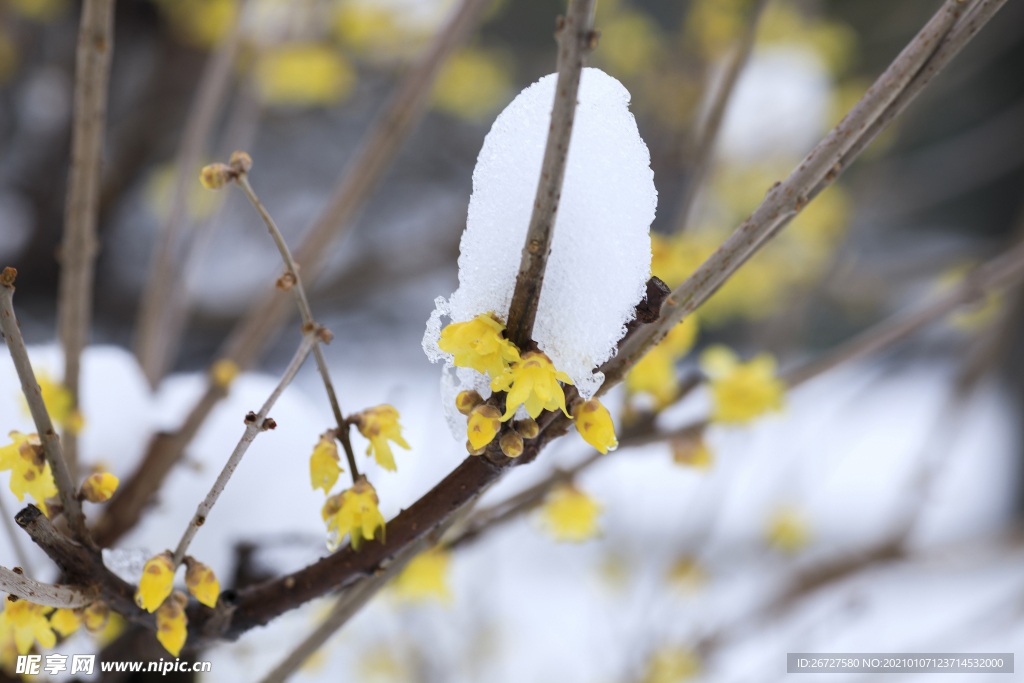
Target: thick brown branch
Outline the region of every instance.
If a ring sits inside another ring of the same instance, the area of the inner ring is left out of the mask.
[[[535,201],[521,257],[521,262],[507,318],[507,336],[521,349],[526,349],[530,342],[552,241],[572,133],[581,74],[589,52],[596,46],[598,34],[593,30],[596,0],[571,0],[566,18],[559,17],[556,37],[558,44],[557,80],[550,124]]]
[[[13,595],[20,599],[41,605],[60,608],[75,608],[87,606],[96,600],[99,592],[93,589],[84,589],[75,585],[47,584],[32,580],[24,575],[18,567],[13,570],[0,566],[0,591]]]
[[[71,394],[74,406],[78,406],[81,354],[87,342],[91,318],[95,260],[98,249],[96,230],[99,207],[101,168],[110,65],[113,48],[114,0],[86,0],[82,6],[76,56],[74,107],[68,187],[65,209],[65,228],[60,250],[61,269],[58,308],[58,328],[65,359],[64,383]],[[74,434],[68,431],[65,446],[68,467],[73,479],[76,471],[77,442]]]
[[[0,278],[0,328],[6,341],[21,384],[24,395],[41,441],[46,459],[50,465],[69,527],[78,540],[88,543],[92,542],[77,495],[77,491],[66,463],[59,437],[54,428],[42,397],[42,393],[34,374],[13,308],[14,281],[17,272],[12,268],[6,268]]]

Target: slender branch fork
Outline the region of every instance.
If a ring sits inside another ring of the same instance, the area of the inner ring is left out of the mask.
[[[61,268],[58,308],[58,328],[64,354],[65,368],[63,383],[71,394],[74,407],[78,408],[81,355],[87,342],[91,316],[95,260],[98,247],[96,233],[101,175],[101,167],[110,65],[113,50],[114,0],[86,0],[82,6],[76,56],[76,70],[70,168],[65,211],[65,229],[60,251]],[[66,431],[65,446],[68,469],[73,479],[77,468],[77,440],[71,429]]]
[[[317,327],[299,272],[299,266],[295,262],[279,228],[258,198],[250,184],[247,170],[242,169],[235,182],[243,191],[266,225],[278,248],[288,272],[294,283],[292,287],[304,326]],[[353,483],[358,479],[359,473],[349,435],[349,425],[343,417],[326,361],[318,338],[313,350],[317,366],[325,387],[337,426],[337,437],[341,440],[349,466]]]
[[[205,499],[201,502],[180,541],[173,555],[175,568],[183,561],[187,549],[198,530],[205,522],[210,512],[251,444],[259,433],[275,427],[274,421],[268,417],[268,413],[285,389],[295,377],[309,353],[317,344],[317,328],[314,326],[307,332],[277,386],[263,405],[258,413],[247,415],[245,431]]]
[[[525,350],[530,342],[551,245],[571,139],[581,75],[588,54],[596,47],[599,34],[594,29],[594,13],[596,0],[572,0],[565,17],[559,17],[557,34],[558,50],[557,78],[550,126],[537,191],[506,324],[507,335],[519,348]]]
[[[0,326],[21,383],[23,392],[43,447],[46,459],[50,465],[60,497],[64,515],[75,538],[81,542],[91,544],[91,539],[62,448],[60,439],[55,431],[43,400],[41,390],[35,377],[13,307],[14,282],[17,272],[14,268],[6,268],[0,276]]]

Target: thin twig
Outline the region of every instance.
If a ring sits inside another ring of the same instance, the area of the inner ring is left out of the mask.
[[[977,0],[973,6],[959,0],[946,0],[942,7],[845,117],[787,178],[770,189],[765,199],[747,220],[686,280],[677,287],[663,305],[661,320],[639,330],[620,350],[618,355],[601,368],[606,377],[600,395],[622,380],[627,372],[677,324],[706,300],[749,258],[780,230],[821,191],[828,186],[913,98],[1006,0]]]
[[[64,457],[60,439],[55,430],[43,400],[41,391],[34,374],[13,308],[14,281],[17,273],[14,268],[6,268],[0,276],[0,325],[22,386],[23,392],[42,444],[46,459],[50,465],[60,497],[64,515],[76,540],[88,544],[92,542],[68,467]]]
[[[152,261],[153,265],[143,293],[138,315],[135,344],[136,357],[150,385],[155,387],[170,366],[175,337],[167,334],[168,317],[176,311],[175,299],[185,295],[180,285],[183,263],[181,256],[181,231],[187,220],[189,191],[196,183],[196,172],[210,136],[224,105],[240,40],[239,21],[236,20],[224,40],[208,59],[186,122],[176,160],[174,187],[169,213],[159,232],[160,238],[156,246]],[[238,13],[239,18],[244,10],[244,5]]]
[[[99,209],[102,158],[110,66],[113,49],[114,0],[85,0],[82,9],[77,45],[73,123],[64,234],[60,250],[61,269],[58,306],[58,328],[64,354],[65,368],[63,383],[71,394],[73,407],[79,407],[81,355],[88,339],[91,318],[95,260],[98,249],[96,227]],[[65,436],[66,462],[72,478],[76,478],[77,440],[70,428]]]
[[[316,327],[317,323],[313,317],[312,312],[299,271],[299,266],[295,262],[280,230],[255,193],[249,182],[247,172],[243,171],[236,177],[236,183],[243,191],[250,202],[262,218],[277,246],[288,273],[293,280],[292,286],[304,326]],[[318,337],[313,349],[318,371],[323,381],[337,426],[336,436],[341,440],[350,468],[353,484],[357,481],[359,474],[349,435],[349,426],[343,417],[326,361]]]
[[[755,4],[748,14],[746,28],[734,47],[725,68],[723,76],[713,91],[713,98],[705,116],[696,134],[697,142],[680,202],[676,210],[676,220],[674,230],[676,234],[682,233],[687,227],[696,197],[708,174],[719,133],[727,108],[740,74],[748,61],[755,42],[759,21],[769,0],[756,0]]]
[[[263,405],[258,413],[247,415],[245,431],[205,499],[201,502],[175,550],[173,557],[175,566],[179,565],[183,560],[188,547],[198,530],[206,521],[210,512],[251,444],[259,433],[277,426],[267,417],[270,410],[298,372],[309,353],[317,344],[317,330],[313,328],[303,336],[303,340],[284,373],[279,383]]]
[[[30,576],[36,575],[32,569],[30,560],[21,542],[21,540],[9,514],[6,505],[3,501],[3,496],[0,496],[0,517],[2,517],[4,526],[12,545],[16,556],[21,568]]]
[[[98,596],[98,591],[76,585],[47,584],[32,580],[19,571],[10,569],[0,566],[0,591],[6,592],[19,598],[36,604],[51,607],[72,609],[87,606],[95,601]]]
[[[589,53],[596,47],[598,35],[594,30],[594,15],[596,0],[571,0],[566,17],[559,17],[556,38],[558,45],[557,80],[549,130],[533,209],[521,255],[521,261],[507,319],[507,337],[521,349],[525,349],[530,342],[552,241],[571,139],[581,75]]]

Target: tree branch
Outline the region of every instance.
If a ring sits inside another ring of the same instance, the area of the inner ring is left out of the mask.
[[[598,34],[593,27],[596,0],[571,0],[565,19],[559,16],[556,37],[558,48],[557,80],[550,124],[535,201],[521,256],[521,261],[506,323],[507,337],[521,349],[526,349],[531,339],[546,266],[550,251],[570,145],[581,75],[588,54],[596,47]]]
[[[21,383],[23,392],[42,444],[46,459],[50,465],[69,527],[77,539],[86,543],[92,543],[77,495],[77,490],[71,477],[62,449],[60,439],[55,431],[42,397],[41,391],[34,374],[13,308],[14,282],[17,272],[14,268],[6,268],[0,276],[0,326]]]
[[[303,340],[278,384],[261,408],[258,414],[247,414],[245,431],[205,499],[201,502],[180,541],[173,555],[175,568],[183,561],[187,549],[198,530],[206,521],[210,512],[251,444],[258,434],[269,429],[274,429],[276,424],[267,417],[270,410],[298,372],[312,348],[316,347],[318,330],[314,327],[304,335]]]
[[[58,328],[64,354],[65,368],[63,383],[71,394],[74,407],[78,408],[81,355],[87,342],[91,318],[95,260],[98,249],[96,230],[101,179],[101,167],[110,65],[113,48],[114,0],[85,0],[82,6],[77,46],[73,122],[64,234],[60,249],[61,269],[58,306]],[[71,477],[75,477],[77,454],[77,439],[70,429],[65,436],[67,464]]]
[[[70,609],[87,606],[95,602],[98,596],[98,591],[85,589],[74,585],[48,584],[35,581],[27,577],[17,568],[11,570],[0,566],[0,590],[33,603],[46,606]]]

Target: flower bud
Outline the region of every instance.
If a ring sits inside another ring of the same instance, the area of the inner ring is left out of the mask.
[[[107,623],[110,611],[108,606],[105,602],[97,601],[88,606],[83,613],[83,619],[86,629],[92,633],[96,633],[103,630]]]
[[[510,458],[515,458],[519,456],[523,453],[524,447],[523,437],[518,433],[514,431],[509,431],[501,436],[499,443],[500,447],[503,454]]]
[[[107,501],[112,497],[118,486],[119,480],[115,475],[105,473],[96,473],[89,476],[82,485],[80,493],[81,497],[93,503],[103,503]]]
[[[251,170],[253,163],[249,154],[243,151],[234,151],[229,158],[229,164],[232,170],[238,173],[247,173]]]
[[[227,389],[240,372],[240,369],[236,362],[227,358],[221,358],[213,363],[209,371],[210,380],[216,386],[223,389]]]
[[[469,415],[467,430],[468,438],[474,449],[482,448],[492,441],[499,430],[501,425],[500,419],[501,415],[497,409],[487,404],[482,404],[472,409]]]
[[[478,391],[472,390],[460,392],[456,398],[456,406],[460,413],[467,416],[477,406],[484,402]]]
[[[521,420],[515,421],[513,427],[524,439],[532,439],[537,437],[539,433],[539,426],[535,420],[530,419]]]
[[[200,178],[202,185],[208,189],[216,190],[222,188],[232,177],[231,168],[222,163],[216,163],[205,166],[201,171]]]
[[[210,567],[189,556],[184,559],[187,567],[185,578],[188,591],[201,603],[209,607],[215,607],[220,593],[218,580]]]
[[[486,450],[486,445],[482,447],[478,448],[474,448],[471,441],[467,440],[466,445],[467,450],[470,455],[477,456],[482,455]]]

